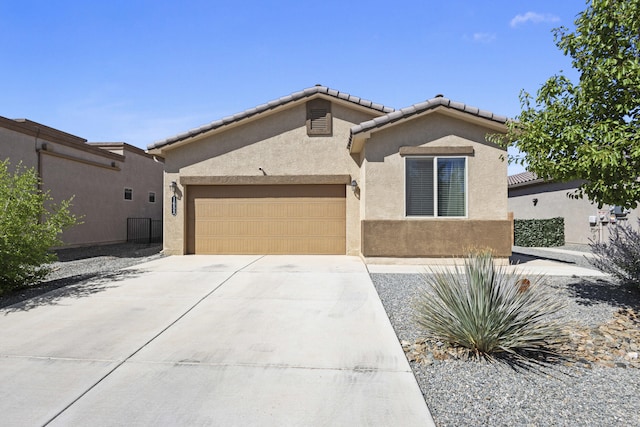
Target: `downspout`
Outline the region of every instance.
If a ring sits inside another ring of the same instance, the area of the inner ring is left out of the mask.
[[[42,168],[41,155],[41,151],[38,147],[38,139],[40,131],[40,128],[36,126],[35,128],[36,130],[36,134],[34,142],[35,148],[36,154],[37,152],[37,165],[38,185],[38,190],[42,190]]]

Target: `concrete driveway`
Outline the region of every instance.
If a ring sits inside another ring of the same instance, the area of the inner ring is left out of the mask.
[[[187,256],[163,258],[122,271],[112,277],[54,291],[40,298],[0,310],[0,412],[3,425],[235,425],[428,426],[434,423],[362,261],[358,257],[334,256]]]

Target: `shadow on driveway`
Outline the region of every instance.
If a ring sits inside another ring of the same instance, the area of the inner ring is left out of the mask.
[[[83,298],[106,290],[115,287],[114,283],[137,276],[141,273],[137,270],[120,270],[115,272],[101,273],[93,273],[73,276],[41,283],[16,292],[0,300],[0,313],[8,314],[13,312],[28,311],[39,306],[50,305],[55,305],[64,298]]]

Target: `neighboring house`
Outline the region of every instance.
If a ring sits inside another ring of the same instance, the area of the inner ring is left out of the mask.
[[[515,219],[545,219],[559,217],[564,218],[565,243],[587,244],[591,241],[598,241],[601,235],[604,240],[608,239],[609,234],[612,229],[620,224],[628,224],[636,226],[639,211],[636,209],[628,213],[618,207],[606,205],[599,209],[597,205],[586,199],[572,199],[567,194],[573,194],[584,181],[573,181],[565,183],[554,182],[541,179],[530,171],[508,176],[508,200],[509,210],[513,212]]]
[[[74,197],[72,210],[74,214],[82,217],[82,223],[67,230],[61,236],[65,246],[84,246],[124,242],[127,238],[127,217],[144,217],[162,220],[162,185],[163,163],[140,149],[125,143],[102,143],[90,144],[84,139],[29,120],[21,119],[14,120],[0,117],[0,160],[9,159],[13,170],[19,162],[38,171],[44,190],[49,191],[55,202]]]
[[[369,257],[445,257],[465,255],[471,248],[492,248],[498,256],[507,257],[511,252],[511,225],[507,210],[507,165],[501,159],[505,151],[485,140],[488,133],[504,132],[506,118],[440,96],[404,109],[396,110],[318,85],[148,146],[148,152],[165,158],[165,182],[164,247],[167,254],[345,254]]]

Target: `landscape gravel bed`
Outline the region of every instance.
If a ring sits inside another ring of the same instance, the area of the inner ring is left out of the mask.
[[[5,295],[0,295],[0,308],[18,303],[59,288],[107,276],[125,268],[161,257],[162,244],[142,244],[124,243],[119,244],[89,247],[62,249],[56,252],[58,261],[51,264],[52,271],[43,282]]]
[[[572,363],[558,363],[542,368],[515,368],[502,361],[492,362],[451,358],[443,360],[431,360],[427,363],[412,361],[410,364],[437,426],[483,425],[488,426],[640,426],[640,369],[629,364],[608,362],[615,367],[604,367],[597,364],[583,365]],[[568,321],[595,327],[611,320],[614,314],[621,309],[637,312],[640,307],[640,295],[637,291],[596,278],[546,277],[546,283],[555,288],[566,301],[567,307],[564,313]],[[423,278],[415,274],[371,274],[372,279],[400,342],[413,342],[423,335],[413,319],[412,303],[418,294]]]

